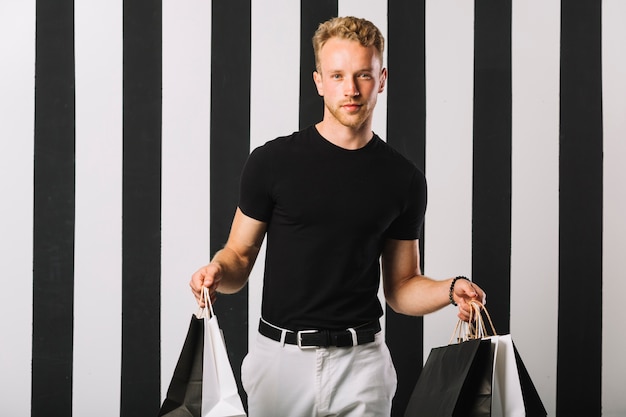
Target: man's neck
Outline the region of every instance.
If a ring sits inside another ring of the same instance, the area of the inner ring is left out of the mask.
[[[354,150],[359,149],[367,145],[374,135],[371,129],[371,122],[364,123],[364,124],[357,128],[345,126],[335,121],[335,122],[325,119],[316,124],[317,131],[327,140],[337,146],[349,150]]]

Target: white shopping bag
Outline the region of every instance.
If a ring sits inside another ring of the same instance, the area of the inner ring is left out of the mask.
[[[502,335],[497,335],[486,308],[480,303],[473,302],[469,304],[474,308],[475,331],[472,337],[492,340],[491,341],[494,354],[492,384],[491,417],[545,417],[547,413],[519,354],[516,350],[510,334]],[[493,336],[488,336],[485,324],[482,315],[484,311],[491,328]]]
[[[224,339],[212,307],[207,288],[204,288],[204,297],[206,305],[202,312],[204,320],[204,341],[203,364],[202,399],[201,417],[247,417],[240,397],[227,353]]]
[[[494,365],[492,385],[492,417],[525,417],[526,415],[519,374],[514,353],[511,335],[507,335],[490,337],[492,344],[495,348],[494,357]]]

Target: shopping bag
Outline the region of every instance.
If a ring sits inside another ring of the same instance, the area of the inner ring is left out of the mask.
[[[545,417],[547,413],[527,370],[514,344],[510,334],[499,336],[489,337],[496,346],[497,351],[494,366],[493,381],[494,391],[492,408],[494,417]]]
[[[483,305],[472,301],[472,314],[468,323],[458,321],[449,345],[432,349],[419,377],[405,412],[405,417],[422,416],[426,417],[467,416],[520,417],[546,417],[546,411],[510,335],[497,335],[489,314]],[[492,335],[488,333],[485,317],[490,325]],[[475,354],[469,348],[480,344]],[[455,335],[458,343],[450,344]]]
[[[204,327],[204,320],[200,319],[193,315],[190,324],[188,332],[168,389],[166,397],[160,409],[158,416],[177,417],[201,417],[202,391],[202,375]]]
[[[515,347],[511,334],[497,335],[489,314],[485,306],[477,302],[471,302],[473,312],[472,316],[475,332],[469,337],[480,338],[491,341],[494,352],[494,365],[492,387],[492,417],[546,417],[547,413],[519,353]],[[483,315],[487,318],[492,336],[489,335]]]
[[[202,402],[202,417],[246,417],[245,413],[228,356],[222,333],[212,307],[207,288],[204,288],[204,298],[209,308],[204,308],[204,340]]]
[[[486,417],[490,416],[493,360],[492,344],[489,340],[473,339],[456,344],[452,344],[432,349],[422,370],[405,411],[405,417],[448,417],[459,416]]]
[[[165,417],[242,417],[246,416],[230,364],[222,334],[208,296],[208,289],[204,289],[203,296],[208,307],[203,309],[199,314],[192,317],[188,333],[165,398],[158,415]]]

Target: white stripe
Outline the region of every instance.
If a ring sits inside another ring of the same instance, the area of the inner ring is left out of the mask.
[[[602,17],[603,25],[602,41],[604,140],[604,167],[603,294],[603,341],[602,408],[604,417],[616,417],[626,415],[626,405],[624,375],[626,375],[626,362],[623,355],[626,350],[626,339],[623,334],[624,294],[626,294],[626,279],[624,279],[624,258],[626,247],[626,171],[625,167],[626,155],[626,32],[623,22],[626,12],[626,3],[622,0],[606,0],[602,3],[603,13]]]
[[[473,3],[461,0],[426,1],[426,76],[427,110],[426,175],[428,183],[428,204],[425,227],[425,274],[436,279],[444,279],[459,275],[471,276],[472,212],[472,139],[473,85],[473,42],[474,14]],[[451,306],[424,318],[424,357],[428,355],[432,347],[447,344],[456,322],[456,309]],[[480,276],[475,279],[480,285]]]
[[[261,1],[251,1],[251,86],[250,121],[251,129],[250,146],[252,150],[270,140],[298,130],[299,104],[300,2],[288,0],[273,1],[272,13],[267,12],[267,4]],[[265,255],[265,242],[249,278],[249,344],[255,342],[261,310],[261,297]]]
[[[533,0],[524,2],[514,2],[512,14],[512,94],[513,101],[512,136],[512,219],[511,294],[511,333],[550,416],[555,413],[557,340],[559,232],[558,226],[559,202],[559,77],[560,43],[560,1]]]
[[[200,0],[190,0],[183,3],[163,2],[163,90],[162,175],[162,239],[161,316],[162,347],[161,358],[162,372],[161,385],[164,398],[182,347],[192,314],[196,311],[197,305],[188,285],[192,273],[209,262],[209,164],[211,37],[211,3]]]
[[[386,42],[383,57],[383,67],[387,67],[388,43],[388,35],[387,2],[379,1],[347,0],[338,0],[338,16],[353,16],[366,19],[375,24],[381,32]],[[387,123],[387,86],[384,91],[378,95],[376,107],[373,115],[372,130],[379,135],[382,139],[386,141]],[[386,303],[383,288],[381,275],[381,284],[379,287],[378,296],[384,312]],[[386,329],[386,321],[383,316],[380,321],[381,323],[381,329],[384,336]]]
[[[119,414],[121,346],[121,284],[122,152],[122,0],[99,3],[77,1],[75,5],[76,105],[76,187],[74,333],[73,384],[73,415],[107,416]]]
[[[383,35],[386,41],[388,39],[387,20],[387,2],[381,1],[345,0],[338,0],[338,16],[353,16],[369,20],[376,25]],[[386,140],[387,123],[387,88],[383,93],[379,94],[376,109],[373,116],[372,130],[377,133],[380,137]],[[386,68],[387,59],[388,45],[385,45],[385,49],[383,59],[383,64]]]
[[[2,193],[2,205],[0,219],[0,252],[2,259],[3,284],[0,293],[0,334],[2,338],[0,345],[0,391],[2,395],[2,414],[17,416],[30,416],[31,376],[32,299],[33,193],[34,73],[35,63],[35,0],[2,2],[0,6],[0,92],[0,118],[0,189]]]

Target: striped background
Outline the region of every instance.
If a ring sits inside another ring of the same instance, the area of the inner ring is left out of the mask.
[[[195,304],[187,286],[190,274],[224,243],[236,201],[239,170],[251,148],[317,121],[322,111],[311,80],[313,64],[309,38],[318,22],[331,16],[351,14],[373,19],[389,39],[385,59],[390,76],[387,90],[380,98],[373,129],[425,170],[429,183],[429,203],[422,246],[425,273],[438,278],[470,273],[487,290],[490,311],[500,332],[511,332],[551,416],[626,416],[622,297],[626,290],[621,261],[626,244],[626,167],[626,27],[626,3],[620,0],[475,0],[315,0],[148,1],[0,0],[0,257],[3,275],[0,305],[0,414],[15,416],[155,416],[169,382]],[[432,347],[447,343],[455,318],[454,309],[448,308],[422,319],[386,315],[385,330],[401,380],[393,414],[400,415],[422,363]],[[217,308],[236,370],[246,350],[260,311],[261,261],[244,293],[221,297]]]

